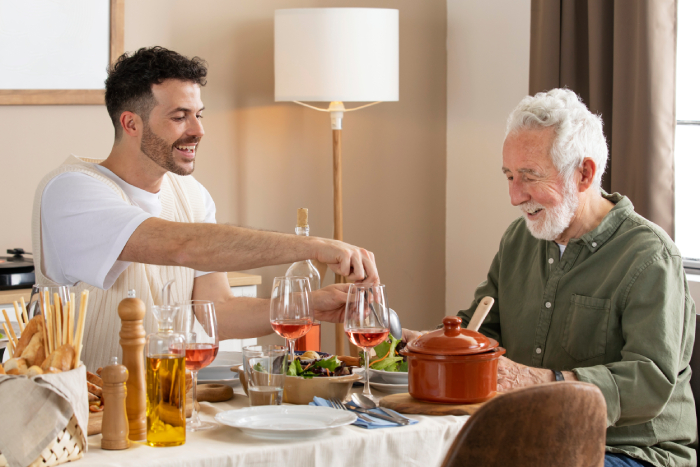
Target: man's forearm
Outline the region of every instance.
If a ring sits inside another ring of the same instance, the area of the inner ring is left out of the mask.
[[[263,299],[244,297],[231,297],[223,302],[215,303],[219,336],[219,340],[232,339],[243,339],[260,337],[272,333],[273,331],[270,324],[270,303],[269,299]]]
[[[248,229],[234,226],[215,224],[192,224],[171,222],[155,218],[146,220],[136,229],[119,257],[120,260],[150,264],[176,266],[183,266],[198,270],[229,272],[271,265],[288,263],[313,257],[314,242],[319,241],[313,237],[299,237],[294,235]]]

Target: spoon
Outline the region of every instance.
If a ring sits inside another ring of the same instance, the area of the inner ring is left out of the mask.
[[[395,420],[397,423],[406,424],[410,423],[410,419],[406,417],[392,413],[379,406],[373,401],[362,394],[354,393],[351,397],[354,403],[363,408],[368,410],[373,409],[379,409],[388,416]]]
[[[466,329],[473,331],[478,331],[485,318],[489,312],[495,301],[492,297],[487,296],[482,299],[474,313]]]
[[[402,334],[402,329],[401,325],[400,320],[397,313],[392,309],[388,307],[389,325],[389,329],[392,336],[396,339],[401,340]],[[383,321],[379,316],[374,306],[375,304],[383,307],[383,305],[378,302],[374,303],[370,302],[369,306],[374,315],[376,320],[383,326],[384,325]],[[367,300],[367,292],[365,292],[365,300]]]

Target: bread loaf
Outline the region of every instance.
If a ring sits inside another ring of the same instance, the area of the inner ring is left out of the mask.
[[[68,371],[72,369],[72,365],[75,354],[74,347],[68,344],[64,344],[53,351],[40,367],[46,372],[48,368],[52,367],[62,371]]]
[[[13,358],[4,363],[4,369],[7,374],[19,374],[27,371],[28,367],[26,360],[22,358]],[[10,372],[16,370],[16,372],[10,373]]]
[[[39,335],[43,335],[43,319],[41,315],[37,315],[28,322],[24,330],[21,334],[17,347],[15,350],[14,355],[21,356],[25,349],[30,343],[35,334],[39,333]],[[43,346],[43,340],[42,343]]]
[[[41,365],[46,358],[43,342],[43,332],[35,332],[29,343],[21,354],[17,354],[26,360],[28,366]]]
[[[30,367],[27,371],[26,376],[31,377],[37,375],[43,374],[44,373],[42,369],[38,366],[35,365]]]

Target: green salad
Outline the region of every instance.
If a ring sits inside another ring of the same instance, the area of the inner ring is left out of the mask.
[[[374,347],[375,356],[370,358],[369,365],[370,369],[394,372],[408,372],[408,363],[406,358],[398,353],[406,345],[400,340],[395,338],[389,333],[389,339]],[[364,352],[361,352],[361,362],[365,357]]]
[[[317,359],[304,363],[297,357],[289,366],[287,372],[287,376],[300,376],[306,379],[316,377],[343,376],[351,373],[343,361],[342,363],[335,355],[324,359]]]

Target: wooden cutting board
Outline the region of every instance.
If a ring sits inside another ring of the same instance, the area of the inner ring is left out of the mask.
[[[400,413],[409,414],[438,415],[472,415],[486,402],[459,405],[457,404],[445,404],[428,402],[415,399],[407,393],[401,393],[386,396],[379,401],[380,406],[392,409]]]

